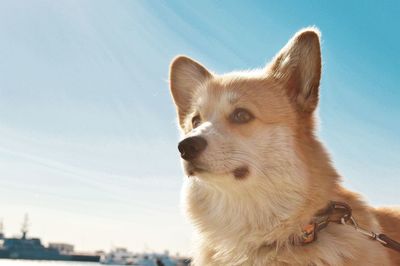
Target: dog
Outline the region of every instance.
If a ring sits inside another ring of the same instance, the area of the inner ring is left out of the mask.
[[[400,255],[356,230],[352,219],[356,220],[358,226],[369,231],[386,234],[394,239],[400,239],[400,213],[390,209],[379,209],[368,206],[358,194],[349,191],[342,187],[340,176],[334,167],[326,150],[316,136],[316,110],[319,98],[319,89],[322,67],[319,29],[313,27],[301,29],[263,69],[234,72],[220,75],[212,72],[194,60],[184,56],[175,57],[170,66],[170,90],[176,107],[179,126],[182,134],[178,147],[186,176],[182,192],[183,206],[196,231],[196,246],[193,258],[194,265],[400,265]],[[352,213],[341,215],[340,220],[327,222],[323,228],[317,232],[315,220],[323,210],[333,210],[329,206]],[[334,201],[339,205],[328,205]]]

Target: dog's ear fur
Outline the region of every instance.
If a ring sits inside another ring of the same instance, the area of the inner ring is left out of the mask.
[[[176,105],[179,119],[179,124],[183,127],[184,119],[190,110],[191,105],[193,96],[197,88],[204,82],[212,77],[212,75],[207,69],[197,62],[185,56],[177,56],[172,62],[170,68],[170,88],[172,96]]]
[[[312,113],[315,109],[318,103],[319,93],[319,87],[321,75],[321,60],[320,37],[320,32],[315,28],[307,28],[298,32],[294,36],[276,56],[268,66],[269,73],[280,82],[282,82],[291,101],[299,112]]]

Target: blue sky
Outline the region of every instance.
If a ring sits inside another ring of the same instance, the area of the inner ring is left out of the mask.
[[[191,237],[190,228],[179,211],[179,195],[182,176],[176,146],[178,138],[175,115],[167,84],[169,62],[176,54],[188,54],[218,73],[263,66],[299,28],[315,24],[322,31],[323,69],[319,115],[321,121],[319,134],[329,150],[346,186],[361,193],[374,205],[399,204],[397,191],[400,184],[400,124],[398,120],[400,113],[399,67],[400,63],[399,3],[395,1],[337,1],[333,2],[309,1],[302,3],[298,1],[96,1],[9,0],[0,2],[0,213],[4,220],[7,235],[18,233],[24,214],[29,213],[31,221],[31,234],[40,236],[46,241],[64,241],[73,243],[80,250],[108,249],[114,246],[125,246],[134,250],[165,250],[187,252]]]

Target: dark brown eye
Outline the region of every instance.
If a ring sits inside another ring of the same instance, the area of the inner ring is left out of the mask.
[[[238,108],[234,110],[234,111],[230,116],[229,118],[232,123],[243,124],[248,122],[252,120],[254,117],[250,112],[245,109],[241,108]]]
[[[193,117],[192,120],[192,127],[194,128],[198,127],[201,123],[201,119],[199,115],[197,115]]]

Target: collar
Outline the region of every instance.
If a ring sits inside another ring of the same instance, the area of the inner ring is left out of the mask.
[[[294,244],[306,245],[314,242],[317,238],[317,234],[331,223],[341,224],[346,225],[351,225],[356,231],[369,238],[369,240],[376,240],[385,247],[389,248],[398,252],[400,252],[400,242],[397,241],[384,234],[380,233],[376,233],[372,231],[367,230],[359,226],[356,221],[352,215],[352,211],[351,207],[347,204],[342,202],[330,201],[326,207],[318,211],[313,217],[309,223],[302,227],[302,235],[293,237],[291,243]]]
[[[314,216],[309,223],[302,227],[302,233],[299,237],[298,242],[302,245],[310,244],[316,240],[319,232],[328,226],[329,223],[333,223],[342,224],[347,223],[351,219],[352,215],[352,211],[351,207],[347,204],[342,202],[330,201],[326,207],[316,212]]]

